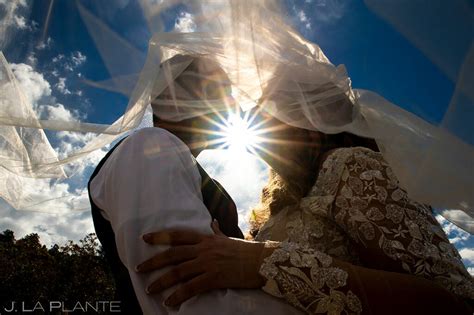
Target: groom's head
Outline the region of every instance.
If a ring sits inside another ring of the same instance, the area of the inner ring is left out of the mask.
[[[167,86],[152,102],[154,127],[164,128],[175,135],[188,145],[195,156],[204,149],[213,147],[213,142],[219,137],[215,135],[218,127],[213,122],[222,122],[222,117],[226,118],[229,110],[235,110],[235,105],[231,93],[231,84],[227,75],[217,62],[204,57],[178,55],[162,63],[161,68],[163,74],[162,79],[166,76],[166,81],[170,82]]]

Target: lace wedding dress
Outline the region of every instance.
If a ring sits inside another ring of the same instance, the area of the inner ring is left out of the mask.
[[[336,149],[326,158],[316,183],[306,198],[302,199],[299,206],[289,206],[270,218],[255,237],[259,241],[273,240],[278,247],[262,266],[260,272],[268,280],[264,289],[267,293],[283,298],[296,307],[309,313],[358,314],[362,312],[361,298],[354,294],[353,286],[357,286],[357,282],[349,278],[346,270],[332,265],[333,258],[353,264],[375,269],[415,275],[432,280],[458,296],[468,299],[474,299],[474,283],[455,248],[448,240],[429,207],[409,199],[381,154],[365,148],[358,147]]]

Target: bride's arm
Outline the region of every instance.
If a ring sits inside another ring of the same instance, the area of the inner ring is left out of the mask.
[[[266,259],[261,268],[261,273],[267,280],[263,289],[269,294],[283,298],[293,305],[310,314],[324,313],[333,314],[345,313],[350,314],[471,314],[469,307],[462,301],[440,286],[428,280],[415,276],[360,267],[333,258],[323,253],[291,243],[281,243],[279,247]]]
[[[331,191],[335,192],[332,196],[335,201],[329,211],[332,218],[352,240],[357,249],[359,258],[364,267],[414,275],[432,280],[460,297],[474,299],[474,284],[455,247],[451,244],[434,215],[430,207],[413,201],[399,184],[391,168],[380,154],[364,148],[354,148],[339,150],[325,162],[320,173],[320,178],[329,178],[331,174],[340,173],[340,179]],[[319,197],[316,194],[303,200],[308,206]]]

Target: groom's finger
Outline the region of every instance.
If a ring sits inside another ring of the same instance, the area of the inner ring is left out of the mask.
[[[220,227],[218,221],[216,219],[212,219],[214,220],[211,223],[211,227],[213,231],[216,235],[225,236],[225,235],[220,229]]]
[[[193,260],[185,262],[173,268],[167,272],[155,281],[147,288],[146,292],[149,294],[158,293],[179,283],[185,281],[201,274],[203,270],[202,265]]]
[[[136,272],[147,272],[165,267],[166,266],[179,263],[183,261],[194,259],[197,255],[197,248],[192,245],[183,245],[181,246],[171,247],[161,253],[156,255],[142,263],[136,266]]]
[[[151,233],[146,234],[142,237],[145,242],[149,244],[166,245],[190,245],[199,243],[203,239],[204,235],[194,231],[188,230],[169,230],[167,231],[163,231]]]
[[[172,295],[168,297],[165,303],[168,306],[175,306],[179,305],[190,298],[201,293],[203,293],[212,289],[210,285],[211,277],[207,274],[201,274],[179,287]]]

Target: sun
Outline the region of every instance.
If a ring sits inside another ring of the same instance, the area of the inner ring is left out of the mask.
[[[230,155],[230,157],[239,159],[250,154],[260,159],[260,152],[264,152],[268,155],[273,155],[273,153],[268,151],[263,144],[272,141],[266,135],[273,130],[270,128],[263,128],[267,120],[257,119],[257,112],[245,111],[247,112],[235,111],[230,109],[226,112],[214,112],[216,117],[202,116],[212,127],[211,129],[205,128],[194,128],[195,132],[209,136],[207,139],[197,143],[196,146],[209,149],[226,150]]]
[[[242,118],[234,114],[230,114],[227,120],[226,127],[225,125],[223,129],[224,141],[224,145],[230,150],[236,152],[244,152],[253,151],[254,146],[258,144],[259,140],[255,130],[251,126],[248,117],[246,116]]]

